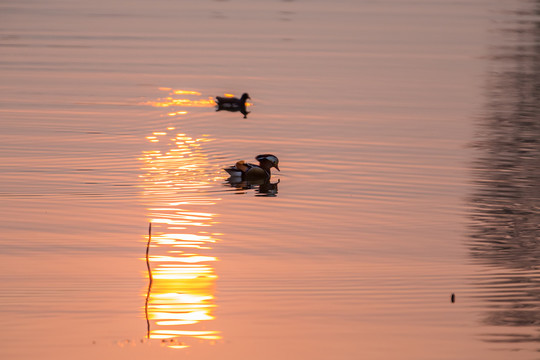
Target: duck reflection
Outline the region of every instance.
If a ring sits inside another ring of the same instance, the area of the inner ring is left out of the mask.
[[[148,261],[150,284],[146,302],[146,311],[149,339],[158,339],[171,348],[185,348],[190,346],[190,340],[206,340],[213,341],[221,339],[220,332],[204,324],[214,319],[215,299],[214,299],[216,275],[213,265],[217,258],[211,255],[211,248],[219,235],[210,231],[217,215],[209,210],[218,200],[204,191],[213,183],[222,179],[219,168],[212,168],[201,149],[201,145],[212,140],[207,137],[193,138],[181,133],[172,136],[167,134],[175,129],[171,127],[166,131],[153,133],[148,139],[153,146],[152,150],[144,151],[141,158],[143,174],[141,176],[144,200],[148,207],[152,228]]]
[[[540,1],[536,1],[530,10],[513,14],[515,23],[512,29],[506,29],[503,34],[513,46],[506,44],[497,48],[492,63],[495,68],[487,96],[490,100],[487,106],[487,111],[478,127],[479,139],[475,145],[479,154],[474,165],[474,193],[471,200],[471,233],[468,241],[471,255],[479,263],[487,274],[478,280],[478,285],[484,289],[482,296],[488,304],[488,310],[484,318],[484,324],[494,326],[494,332],[484,335],[484,340],[493,343],[504,343],[523,344],[540,342],[540,225],[540,46],[540,29],[537,18],[533,21],[534,15],[540,13]]]
[[[269,179],[249,181],[247,180],[243,180],[239,177],[231,177],[226,180],[226,184],[234,188],[243,192],[247,190],[254,189],[256,192],[256,196],[268,196],[272,197],[277,196],[278,190],[279,178],[277,182],[270,182]]]

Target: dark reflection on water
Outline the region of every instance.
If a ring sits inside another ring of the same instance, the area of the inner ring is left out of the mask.
[[[237,193],[244,193],[251,189],[255,189],[256,196],[268,196],[272,197],[277,196],[278,190],[278,186],[280,179],[275,182],[271,182],[268,178],[267,180],[251,181],[243,180],[237,177],[231,177],[226,181],[225,185],[230,186],[236,189]]]
[[[474,167],[474,193],[471,200],[472,214],[471,234],[469,240],[470,253],[475,260],[484,265],[487,273],[478,282],[488,309],[483,318],[484,325],[496,326],[491,334],[484,334],[483,340],[494,343],[533,343],[540,342],[540,278],[540,245],[539,241],[540,225],[540,15],[540,1],[528,3],[529,11],[522,10],[511,13],[512,22],[503,22],[503,31],[496,33],[504,38],[503,45],[493,48],[492,64],[494,68],[487,89],[488,102],[486,112],[478,126],[478,140],[475,144],[478,154]]]

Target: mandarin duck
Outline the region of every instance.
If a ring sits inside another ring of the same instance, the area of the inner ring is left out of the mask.
[[[256,160],[259,161],[259,165],[248,163],[242,160],[235,163],[235,165],[224,169],[225,171],[229,173],[231,177],[239,177],[248,181],[269,179],[271,176],[271,168],[274,167],[280,172],[279,166],[278,168],[279,160],[275,155],[269,154],[262,154],[255,157]]]

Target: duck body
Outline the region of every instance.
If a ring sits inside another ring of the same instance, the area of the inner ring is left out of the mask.
[[[246,107],[246,103],[247,99],[251,99],[247,93],[244,93],[240,99],[233,97],[226,97],[216,96],[216,101],[217,107],[216,111],[220,111],[223,110],[233,112],[241,112],[244,116],[244,118],[247,118],[247,114],[249,114]]]
[[[263,180],[269,179],[271,176],[271,168],[274,167],[279,171],[278,165],[279,161],[277,157],[271,154],[264,154],[256,156],[256,160],[260,161],[258,165],[249,163],[242,160],[235,163],[235,165],[224,169],[231,177],[235,177],[250,181]]]

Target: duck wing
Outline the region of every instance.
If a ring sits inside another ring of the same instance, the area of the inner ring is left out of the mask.
[[[245,100],[240,99],[235,97],[226,97],[216,96],[216,99],[218,103],[223,103],[236,104],[240,105],[245,103]]]
[[[239,169],[233,166],[232,166],[223,169],[232,177],[238,177],[242,176],[243,172]]]
[[[240,101],[240,100],[234,97],[226,97],[216,96],[216,99],[218,103],[239,103]]]

